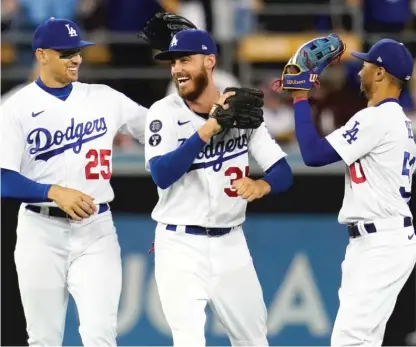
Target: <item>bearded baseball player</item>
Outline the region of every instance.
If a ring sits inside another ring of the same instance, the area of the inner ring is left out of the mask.
[[[114,197],[110,182],[113,139],[118,131],[126,131],[143,143],[146,109],[122,94],[105,85],[77,83],[82,49],[94,43],[83,40],[76,24],[68,20],[51,18],[36,29],[32,44],[40,69],[40,77],[13,95],[1,108],[1,196],[18,199],[23,202],[19,211],[15,260],[22,302],[26,319],[29,346],[61,346],[69,293],[74,298],[78,311],[80,323],[79,330],[84,346],[116,346],[117,314],[122,280],[120,249],[109,206]],[[158,12],[147,23],[141,36],[158,48],[167,47],[176,30],[195,26],[184,18],[167,13]]]
[[[177,93],[168,96],[152,105],[148,112],[145,133],[145,148],[146,166],[158,188],[159,200],[151,216],[157,223],[155,241],[155,276],[163,310],[172,332],[174,346],[205,346],[204,324],[206,319],[205,310],[207,303],[224,326],[233,346],[267,346],[266,329],[267,313],[263,298],[262,291],[242,229],[247,203],[271,193],[283,192],[291,186],[292,180],[291,170],[285,159],[285,154],[268,133],[262,118],[263,94],[260,90],[244,88],[227,88],[223,95],[215,88],[212,73],[216,63],[216,44],[207,32],[193,29],[179,32],[172,39],[169,49],[156,55],[156,59],[170,61],[172,77],[177,87]],[[256,180],[249,178],[249,153],[267,174],[261,179]]]
[[[411,195],[412,176],[415,168],[416,147],[411,123],[399,104],[398,99],[405,82],[411,78],[413,67],[413,59],[409,51],[402,43],[389,39],[381,40],[371,47],[368,53],[351,53],[364,62],[359,75],[361,82],[361,90],[368,100],[368,107],[358,112],[343,126],[324,138],[319,136],[311,119],[308,92],[316,83],[319,73],[329,64],[338,60],[345,50],[345,46],[337,36],[330,35],[309,42],[302,46],[290,60],[283,77],[283,88],[291,92],[294,101],[296,133],[303,159],[306,165],[318,167],[341,161],[346,163],[345,196],[338,220],[347,226],[350,239],[342,266],[342,279],[339,295],[340,304],[331,339],[331,346],[382,346],[386,324],[394,308],[398,295],[416,264],[416,242],[409,203]]]

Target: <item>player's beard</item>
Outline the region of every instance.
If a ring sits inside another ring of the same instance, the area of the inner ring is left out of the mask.
[[[201,95],[208,85],[208,76],[207,72],[203,66],[200,71],[197,75],[192,77],[190,82],[194,85],[188,86],[183,90],[181,90],[179,84],[175,79],[175,85],[177,89],[179,95],[186,100],[191,102],[196,100]]]

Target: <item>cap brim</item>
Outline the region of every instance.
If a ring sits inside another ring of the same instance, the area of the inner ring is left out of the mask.
[[[90,46],[95,45],[95,43],[83,40],[81,40],[75,45],[67,45],[50,47],[49,49],[58,50],[68,50],[82,48]]]
[[[81,48],[89,46],[95,45],[95,43],[89,41],[81,40],[77,48]]]
[[[198,52],[193,52],[185,50],[181,51],[182,50],[176,50],[174,51],[163,51],[158,53],[154,55],[154,59],[163,61],[165,60],[169,60],[176,59],[181,57],[193,55],[198,54],[203,54]]]
[[[369,59],[368,54],[360,52],[353,52],[350,54],[354,57],[364,61],[369,61]]]

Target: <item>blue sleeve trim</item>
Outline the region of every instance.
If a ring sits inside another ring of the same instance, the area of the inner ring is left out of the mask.
[[[52,201],[46,197],[51,186],[50,184],[41,184],[27,178],[19,173],[15,171],[5,169],[1,169],[1,197],[6,198],[11,198],[16,199],[22,202],[32,203],[37,202],[49,202]]]
[[[283,192],[287,190],[292,186],[293,182],[293,177],[291,169],[288,163],[284,157],[270,167],[266,172],[266,174],[263,178],[264,182],[265,181],[270,185],[271,189],[270,193],[277,194]]]
[[[149,162],[151,175],[156,185],[162,189],[165,189],[169,187],[183,176],[191,166],[196,157],[204,147],[206,144],[200,137],[198,133],[196,132],[181,145],[181,146],[174,150],[161,156],[154,157]]]
[[[295,130],[301,154],[305,165],[313,167],[318,167],[341,161],[342,159],[336,151],[327,140],[326,138],[321,138],[314,125],[311,117],[310,106],[308,100],[297,101],[294,105],[295,117]]]

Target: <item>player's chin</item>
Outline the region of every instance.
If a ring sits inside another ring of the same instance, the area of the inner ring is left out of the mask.
[[[79,77],[78,69],[77,71],[72,71],[68,70],[66,74],[66,75],[68,82],[74,82],[78,81]]]

